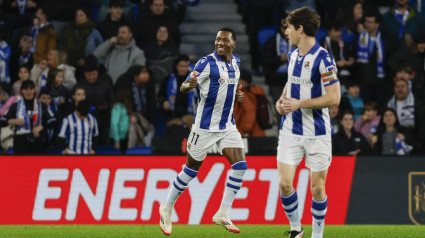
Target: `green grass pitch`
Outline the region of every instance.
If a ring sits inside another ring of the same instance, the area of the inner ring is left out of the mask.
[[[138,237],[136,238],[165,237],[159,227],[159,225],[23,225],[8,225],[6,226],[0,226],[0,238],[43,237],[59,237],[68,238],[88,237],[92,238],[99,237],[108,237],[115,238],[120,237],[127,238]],[[238,237],[242,238],[247,237],[252,238],[275,237],[287,237],[282,234],[290,227],[287,225],[239,225],[241,232],[240,234],[234,234],[217,225],[174,225],[171,237],[187,237],[191,238],[206,237],[216,238],[227,237]],[[351,237],[355,238],[372,237],[381,237],[390,238],[392,237],[421,238],[425,237],[425,226],[405,225],[327,225],[325,228],[324,237]],[[304,226],[305,232],[304,237],[311,237],[311,226]]]

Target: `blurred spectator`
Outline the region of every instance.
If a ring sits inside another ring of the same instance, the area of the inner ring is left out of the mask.
[[[357,42],[357,52],[358,72],[357,77],[362,93],[362,97],[366,102],[373,101],[377,101],[382,105],[385,103],[387,90],[386,85],[384,64],[385,60],[385,48],[384,41],[379,28],[382,22],[381,14],[376,10],[365,11],[365,30],[360,35]]]
[[[26,65],[31,69],[33,65],[34,60],[33,59],[32,52],[30,52],[31,47],[32,49],[33,43],[33,38],[31,35],[27,34],[23,34],[19,40],[19,42],[18,47],[13,48],[12,51],[10,61],[10,68],[9,66],[10,71],[11,81],[14,82],[18,79],[18,72],[21,66],[25,64]]]
[[[14,96],[16,96],[20,94],[20,90],[22,82],[28,79],[30,79],[30,69],[28,66],[24,64],[19,67],[18,78],[17,82],[16,80],[12,87],[12,93],[10,93]]]
[[[5,10],[4,17],[5,24],[8,28],[10,33],[17,29],[25,26],[32,23],[33,17],[34,14],[40,1],[41,0],[24,0],[26,1],[18,0],[3,0],[3,9]]]
[[[111,77],[114,85],[118,78],[118,77],[127,71],[127,69],[133,65],[145,65],[146,61],[143,50],[137,47],[134,40],[132,31],[128,25],[124,25],[120,27],[119,26],[118,35],[106,40],[94,51],[94,55],[100,60],[105,60],[105,65]]]
[[[31,79],[35,84],[38,92],[46,88],[47,78],[50,69],[56,68],[60,69],[64,71],[64,80],[63,85],[70,91],[77,82],[75,75],[75,68],[65,63],[67,57],[65,51],[58,51],[57,49],[53,49],[48,51],[47,60],[41,60],[38,64],[34,64],[33,68],[31,70]]]
[[[354,126],[353,128],[354,123],[353,114],[349,111],[343,111],[341,115],[339,122],[339,128],[338,132],[332,135],[332,155],[343,155],[356,156],[360,154],[368,153],[370,150],[369,144],[363,135],[355,131]]]
[[[397,43],[393,47],[399,48],[403,45],[404,39],[404,35],[408,34],[414,37],[420,34],[425,34],[425,28],[424,21],[421,15],[413,8],[408,6],[409,0],[396,0],[396,5],[383,15],[382,32],[392,39],[397,39]]]
[[[3,89],[1,85],[0,86],[0,108],[4,106],[8,100],[9,98],[9,96],[7,92]]]
[[[52,99],[51,94],[46,90],[44,90],[40,92],[38,100],[42,103],[47,106],[47,107],[53,114],[56,119],[58,119],[58,116],[57,118],[56,113],[54,105],[52,103]]]
[[[46,132],[48,128],[53,128],[56,123],[56,120],[46,106],[38,101],[35,96],[36,94],[35,84],[30,80],[25,80],[21,86],[21,93],[23,98],[9,108],[7,114],[0,118],[0,127],[4,127],[10,124],[14,124],[15,128],[14,145],[13,144],[15,154],[35,154],[44,153],[46,150]]]
[[[168,121],[164,130],[164,136],[177,136],[175,135],[181,136],[184,138],[188,138],[189,135],[191,130],[194,117],[193,115],[186,115],[182,117],[173,118],[175,119]]]
[[[256,95],[265,95],[264,90],[259,86],[255,85],[251,85],[252,79],[250,72],[245,70],[241,70],[241,75],[239,81],[242,87],[242,91],[245,95],[243,100],[239,102],[235,99],[234,108],[234,119],[238,130],[243,137],[261,137],[266,136],[265,132],[259,125],[257,121],[257,100]]]
[[[113,89],[110,78],[108,74],[104,72],[100,72],[98,63],[95,57],[93,55],[85,57],[84,73],[84,77],[77,84],[84,87],[87,101],[96,108],[94,115],[98,121],[99,133],[99,145],[109,145],[109,140],[111,111],[112,105],[114,101],[114,94]]]
[[[360,95],[360,88],[358,84],[354,82],[347,85],[346,91],[343,95],[343,97],[347,98],[350,103],[352,112],[353,112],[354,116],[354,120],[356,120],[362,116],[364,112],[364,103]],[[345,111],[349,108],[344,108]]]
[[[374,152],[379,154],[388,155],[402,155],[407,154],[421,150],[421,145],[405,128],[401,126],[398,119],[397,114],[393,109],[389,108],[384,111],[381,120],[376,133],[372,138],[371,143]]]
[[[127,16],[128,15],[132,15],[132,7],[130,2],[134,2],[139,3],[142,1],[117,0],[119,1],[109,0],[93,0],[97,5],[101,5],[100,6],[97,17],[97,22],[105,21],[103,20],[107,19],[107,16],[110,9],[111,4],[114,2],[122,1],[123,2],[118,4],[121,5],[122,3],[123,15]]]
[[[173,40],[177,45],[180,45],[181,37],[178,27],[178,24],[171,8],[165,8],[164,0],[153,0],[149,6],[149,11],[146,11],[146,14],[141,13],[141,16],[136,23],[135,32],[135,38],[138,46],[142,48],[154,40],[157,32],[157,29],[161,26],[166,26],[168,30],[169,34],[169,38]]]
[[[152,74],[149,69],[145,66],[138,65],[134,65],[129,68],[127,72],[120,77],[117,81],[114,87],[115,91],[122,90],[126,90],[131,91],[131,101],[133,104],[133,111],[140,114],[147,119],[149,123],[153,124],[155,121],[156,109],[156,105],[155,85],[152,79]]]
[[[412,93],[409,89],[408,81],[403,79],[399,79],[395,84],[394,89],[394,94],[388,102],[387,106],[395,110],[399,119],[400,124],[405,127],[412,128],[415,126],[415,101],[414,97]]]
[[[85,100],[86,100],[86,92],[84,87],[78,84],[74,86],[71,92],[71,98],[65,105],[63,112],[63,116],[66,116],[73,113],[75,111],[77,106],[80,101]],[[90,111],[91,115],[95,111],[95,107],[94,109],[93,105]],[[61,117],[60,120],[62,119]]]
[[[154,64],[154,62],[158,60],[162,60],[168,57],[174,56],[178,56],[179,52],[178,46],[175,44],[173,40],[169,38],[169,35],[168,30],[166,26],[160,26],[157,30],[155,39],[144,47],[144,52],[145,50],[146,57],[150,63],[150,64]]]
[[[287,36],[285,34],[286,27],[281,26],[275,36],[266,41],[262,53],[262,65],[264,70],[265,78],[265,82],[269,87],[269,92],[273,100],[273,103],[277,102],[281,95],[286,84],[288,76],[287,74],[288,70],[288,52],[290,47]],[[276,115],[279,122],[280,120],[281,116],[278,112]]]
[[[408,46],[399,51],[389,58],[388,63],[389,69],[397,70],[402,68],[405,66],[410,66],[413,70],[415,76],[413,80],[413,91],[415,96],[420,97],[424,100],[425,93],[424,95],[425,87],[425,51],[425,34],[423,34],[414,38],[414,42]]]
[[[355,121],[354,127],[356,131],[360,133],[370,142],[372,137],[376,132],[379,123],[381,119],[381,117],[378,113],[378,106],[376,102],[371,101],[371,102],[366,103],[364,107],[365,111],[363,115]]]
[[[123,9],[125,2],[125,0],[110,0],[109,5],[109,14],[106,15],[106,19],[102,21],[99,22],[96,27],[101,34],[103,39],[109,39],[114,36],[117,36],[119,27],[123,26],[124,25],[128,25],[129,23],[123,14]]]
[[[39,63],[43,60],[46,60],[49,50],[56,48],[56,33],[52,25],[48,21],[48,17],[44,8],[39,7],[36,12],[36,17],[34,20],[34,25],[31,30],[31,34],[33,35],[35,42],[34,47],[35,45],[35,51],[33,56],[35,65]]]
[[[321,44],[329,53],[333,58],[338,68],[338,77],[340,80],[341,84],[345,86],[349,77],[351,76],[352,67],[355,62],[355,54],[352,48],[352,45],[344,42],[341,38],[341,34],[342,24],[335,19],[328,19],[326,26],[325,26],[327,31],[327,35],[321,43]]]
[[[347,4],[346,7],[347,7],[344,14],[344,25],[341,31],[342,31],[341,37],[343,41],[349,44],[354,43],[358,36],[358,35],[364,31],[364,26],[362,20],[363,16],[363,12],[362,1],[355,1],[351,4]]]
[[[48,110],[50,110],[50,111],[57,122],[54,128],[48,128],[46,132],[47,136],[46,140],[47,148],[52,147],[57,144],[57,133],[59,125],[58,125],[60,121],[56,110],[55,107],[52,102],[52,98],[50,94],[47,90],[43,90],[39,93],[39,97],[38,100],[43,104],[47,106]]]
[[[111,111],[111,115],[110,138],[113,139],[115,148],[122,151],[123,154],[127,148],[128,140],[128,133],[130,120],[129,117],[132,113],[133,107],[131,100],[131,91],[125,90],[118,90],[115,95],[115,103]]]
[[[164,5],[164,11],[178,23],[176,24],[181,24],[184,19],[186,12],[187,5],[190,4],[189,1],[185,0],[165,0],[163,1]],[[151,17],[151,15],[152,11],[157,11],[155,12],[161,11],[162,7],[158,4],[154,6],[152,6],[153,0],[145,0],[140,6],[140,11],[138,19],[138,21],[142,21],[147,18]],[[156,8],[152,10],[151,9],[152,7]],[[193,0],[196,1],[200,1],[198,0]]]
[[[75,67],[80,68],[84,65],[84,57],[93,54],[94,51],[103,41],[102,37],[98,31],[94,28],[96,24],[90,19],[89,10],[81,7],[76,10],[75,15],[75,21],[70,23],[62,30],[60,39],[62,45],[68,56],[66,61],[71,65]]]
[[[331,128],[331,133],[332,135],[338,132],[339,123],[338,119],[339,113],[339,106],[332,106],[330,107],[329,108],[329,112]]]
[[[46,88],[47,92],[51,95],[52,104],[54,107],[54,111],[58,116],[58,118],[61,118],[65,115],[62,115],[63,107],[64,109],[65,104],[68,100],[70,92],[68,89],[63,86],[64,76],[64,71],[60,69],[51,69],[49,72],[47,79],[47,83]]]
[[[174,72],[166,78],[162,80],[161,88],[158,94],[158,99],[161,110],[165,117],[170,118],[182,117],[187,114],[191,114],[193,115],[196,109],[197,98],[197,94],[195,90],[190,91],[187,95],[180,92],[180,87],[187,78],[189,74],[189,58],[185,55],[180,55],[174,62]]]
[[[11,81],[9,73],[9,66],[11,54],[11,50],[6,41],[7,35],[7,33],[5,29],[0,28],[0,81],[2,85],[2,88],[7,91],[10,92],[11,85]]]
[[[63,154],[94,154],[97,146],[97,139],[99,132],[96,118],[89,114],[90,110],[90,103],[85,100],[81,100],[78,104],[74,113],[69,115],[63,119],[58,137],[59,137],[61,148],[63,148]]]

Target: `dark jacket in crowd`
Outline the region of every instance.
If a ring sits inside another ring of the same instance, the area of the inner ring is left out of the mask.
[[[128,25],[128,22],[124,15],[123,14],[120,20],[116,22],[111,20],[111,16],[112,15],[108,14],[105,20],[98,23],[96,27],[102,36],[104,40],[107,40],[114,36],[117,36],[119,27],[123,26],[124,25]]]
[[[332,154],[335,155],[348,155],[348,152],[354,151],[358,149],[360,149],[361,150],[359,154],[366,154],[370,152],[371,152],[370,146],[364,136],[353,129],[351,133],[351,137],[348,137],[343,129],[340,129],[339,131],[332,136]]]

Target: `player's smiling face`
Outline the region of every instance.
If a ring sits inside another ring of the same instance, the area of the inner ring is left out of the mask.
[[[232,52],[235,47],[236,42],[234,41],[232,37],[232,33],[227,31],[219,31],[217,34],[217,36],[215,42],[215,48],[219,56],[225,59],[231,56]]]
[[[299,30],[300,32],[301,27],[297,30],[295,29],[293,25],[288,23],[287,26],[287,30],[286,28],[285,34],[288,38],[291,45],[292,46],[296,46],[297,48],[299,41],[300,35]]]

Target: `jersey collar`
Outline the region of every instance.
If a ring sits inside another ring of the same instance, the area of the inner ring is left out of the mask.
[[[221,58],[218,54],[216,50],[214,50],[214,54],[218,61],[221,61],[227,63],[226,61]],[[234,55],[232,53],[232,61],[234,59]]]

